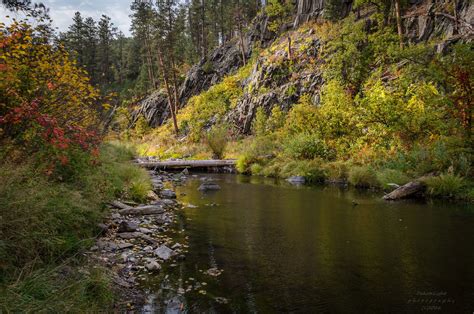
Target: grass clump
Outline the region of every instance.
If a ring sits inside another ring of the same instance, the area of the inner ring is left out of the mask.
[[[434,197],[449,198],[454,198],[459,197],[463,193],[466,186],[467,185],[465,179],[457,175],[448,173],[446,174],[442,174],[438,176],[429,178],[425,180],[426,185],[427,184],[429,196],[430,195]]]
[[[308,183],[317,183],[324,182],[326,178],[326,175],[320,160],[293,160],[289,161],[286,161],[281,168],[279,175],[284,178],[287,178],[291,176],[304,176]]]
[[[399,170],[393,169],[383,169],[377,172],[377,179],[379,182],[382,188],[387,189],[393,189],[392,183],[393,184],[400,185],[400,186],[405,184],[409,182],[411,180],[410,179],[406,174]]]
[[[350,169],[348,179],[349,183],[356,187],[363,188],[374,188],[379,187],[379,182],[378,182],[376,173],[372,167],[368,166],[355,166]]]
[[[284,145],[287,155],[295,159],[303,159],[310,160],[316,158],[326,159],[327,160],[333,158],[333,153],[327,146],[324,141],[320,139],[316,134],[310,134],[300,133],[288,139]]]
[[[228,135],[227,137],[228,129],[223,125],[214,125],[209,131],[207,135],[207,143],[212,152],[214,159],[224,159],[225,150],[228,142]]]
[[[252,175],[259,175],[261,174],[263,169],[262,165],[261,165],[258,163],[253,163],[250,167],[250,171]]]
[[[349,172],[349,168],[347,163],[343,161],[333,161],[335,162],[330,162],[324,165],[324,169],[327,176],[327,180],[330,182],[346,182],[348,178]]]

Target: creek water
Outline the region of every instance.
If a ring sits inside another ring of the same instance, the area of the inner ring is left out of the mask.
[[[416,313],[423,312],[448,313],[474,313],[474,206],[442,202],[405,201],[392,203],[381,200],[380,194],[330,187],[295,187],[284,182],[261,178],[232,175],[205,174],[191,179],[177,189],[180,201],[191,206],[183,208],[179,230],[183,237],[188,236],[189,251],[185,260],[166,269],[167,276],[159,275],[147,279],[153,298],[147,309],[154,312],[223,313]],[[221,190],[207,193],[197,191],[203,177],[210,178],[220,185]],[[218,276],[209,275],[206,270],[216,268]]]

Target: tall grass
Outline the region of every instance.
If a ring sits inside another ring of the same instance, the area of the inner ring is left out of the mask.
[[[379,182],[378,182],[375,170],[369,166],[355,166],[350,169],[349,174],[348,180],[353,186],[361,188],[374,188],[379,187]]]
[[[224,125],[214,125],[209,131],[207,135],[207,143],[213,154],[213,158],[218,159],[222,159],[224,156],[226,148],[228,142],[227,129]]]
[[[76,257],[81,250],[90,246],[99,231],[97,225],[103,218],[106,213],[105,203],[117,197],[127,197],[139,200],[144,199],[151,186],[146,171],[139,169],[130,162],[133,152],[128,148],[115,144],[102,145],[99,161],[97,165],[75,169],[75,181],[67,180],[60,181],[49,179],[30,162],[26,161],[22,164],[0,164],[0,205],[1,211],[0,228],[1,232],[0,245],[0,302],[3,307],[0,311],[35,311],[40,309],[48,311],[71,310],[81,301],[88,300],[98,306],[109,306],[106,283],[97,270],[85,272],[87,276],[72,270],[70,278],[61,278],[60,270],[66,262],[83,264]],[[47,303],[52,300],[57,303],[57,307]]]
[[[428,178],[425,181],[428,187],[428,192],[431,196],[445,198],[453,198],[458,197],[462,194],[466,184],[465,180],[461,176],[447,173],[449,174],[441,174],[440,176]]]

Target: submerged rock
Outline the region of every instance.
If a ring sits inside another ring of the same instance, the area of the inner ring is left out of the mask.
[[[205,182],[201,184],[198,189],[200,191],[213,191],[220,190],[221,188],[219,185],[213,182]]]
[[[162,245],[159,247],[154,251],[155,255],[159,257],[160,259],[167,260],[173,256],[174,254],[175,256],[175,252],[169,248],[165,245]]]

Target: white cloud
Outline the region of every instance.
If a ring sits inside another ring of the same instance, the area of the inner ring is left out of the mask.
[[[75,0],[39,0],[36,2],[43,2],[50,10],[50,14],[53,21],[53,26],[58,28],[59,31],[63,31],[67,30],[72,21],[75,12],[79,11],[83,17],[91,17],[97,20],[104,14],[110,17],[115,26],[127,36],[130,36],[130,16],[131,12],[130,8],[131,0]],[[0,6],[0,20],[9,22],[5,17],[7,16],[21,18],[21,14],[12,13]]]

